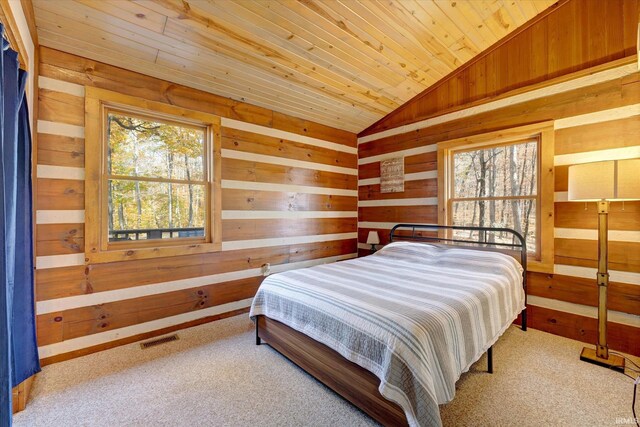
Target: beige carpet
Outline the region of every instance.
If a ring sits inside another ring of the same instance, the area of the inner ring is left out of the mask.
[[[354,426],[376,425],[370,419],[267,346],[255,346],[253,323],[244,315],[180,331],[180,340],[145,350],[133,344],[47,367],[38,375],[28,408],[14,418],[16,426],[133,426],[137,425],[190,426]],[[533,330],[524,333],[513,326],[499,341],[494,350],[495,374],[486,374],[486,358],[481,359],[458,383],[456,399],[440,409],[445,426],[588,426],[621,425],[620,421],[630,422],[632,381],[620,374],[578,361],[581,343]]]

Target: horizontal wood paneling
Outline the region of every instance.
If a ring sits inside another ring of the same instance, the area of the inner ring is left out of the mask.
[[[416,173],[437,170],[437,152],[432,152],[404,157],[404,163],[405,174]],[[361,179],[375,178],[380,176],[380,162],[373,162],[358,166],[358,178]]]
[[[36,286],[36,301],[61,298],[89,293],[93,293],[93,288],[88,279],[86,272],[90,271],[84,265],[78,266],[62,267],[36,270],[35,276]]]
[[[167,258],[160,264],[155,260],[141,260],[85,266],[53,268],[37,271],[37,279],[36,300],[41,301],[128,288],[152,284],[257,268],[266,263],[276,265],[355,253],[356,244],[354,239],[335,241],[223,252]]]
[[[364,243],[367,239],[369,231],[377,231],[380,241],[380,245],[385,245],[389,243],[390,237],[390,229],[369,228],[365,227],[358,228],[358,241]],[[417,236],[434,237],[436,233],[430,232],[417,230],[413,235]],[[411,235],[413,231],[409,230],[398,230],[395,232],[399,235]],[[367,256],[370,253],[366,253]]]
[[[380,184],[360,186],[358,190],[359,196],[359,200],[375,200],[398,199],[409,198],[432,197],[437,197],[437,179],[425,179],[427,180],[405,181],[404,186],[404,191],[396,193],[380,193]]]
[[[173,280],[183,279],[259,267],[263,264],[268,262],[274,265],[291,262],[292,246],[276,246],[276,247],[229,251],[169,258],[164,259],[161,265],[153,260],[140,260],[106,264],[96,264],[91,266],[88,273],[94,292],[119,289]],[[326,242],[318,244],[295,245],[297,260],[315,258],[312,254],[317,253],[321,247],[335,255],[355,252],[355,241],[349,240]],[[121,272],[117,278],[116,272]]]
[[[528,325],[533,328],[593,345],[597,339],[597,319],[576,314],[540,307],[530,305],[528,308]],[[608,322],[607,329],[608,342],[609,348],[634,355],[640,356],[640,328],[613,322]]]
[[[567,239],[555,238],[555,255],[557,264],[562,264],[583,266],[597,268],[598,252],[598,242],[595,240]],[[612,241],[608,243],[608,264],[610,270],[640,272],[640,242],[624,242]]]
[[[640,135],[640,119],[637,115],[624,119],[567,128],[557,130],[555,137],[555,155],[586,152],[600,150],[625,147],[638,145],[638,135]]]
[[[217,305],[252,297],[262,281],[263,277],[250,278],[215,284],[189,289],[114,302],[41,315],[37,317],[38,342],[40,346],[93,334],[197,310],[203,309]]]
[[[356,145],[354,134],[215,96],[81,58],[44,48],[41,67],[45,85],[40,91],[40,118],[48,123],[37,147],[39,171],[36,205],[41,221],[36,228],[36,252],[39,262],[36,277],[38,344],[46,347],[47,362],[109,347],[109,342],[84,350],[81,343],[94,343],[117,338],[119,329],[130,330],[138,325],[166,325],[174,320],[210,316],[216,306],[238,308],[238,303],[253,296],[261,279],[259,268],[266,263],[284,270],[290,262],[304,265],[348,257],[357,251],[356,239],[322,241],[322,236],[357,232],[357,155],[350,153]],[[223,156],[221,167],[223,218],[223,244],[244,240],[255,248],[153,259],[82,265],[68,265],[83,262],[84,244],[84,198],[84,138],[56,135],[71,130],[82,136],[84,113],[83,85],[103,88],[219,115],[248,123],[227,120],[228,126],[222,128],[225,148],[249,156],[245,161]],[[276,246],[261,246],[260,239],[288,238],[298,241],[318,241],[313,243],[280,244]],[[303,162],[303,168],[267,162],[278,157]],[[347,173],[327,172],[314,167],[342,167]],[[68,355],[57,357],[56,353],[68,348],[76,349]],[[255,155],[268,155],[259,162],[250,159]],[[297,212],[305,212],[306,218],[294,218]],[[242,219],[247,214],[266,219]],[[63,343],[75,339],[71,348]],[[98,334],[100,339],[83,339]],[[152,331],[136,336],[150,336]]]
[[[256,154],[260,154],[281,157],[330,165],[351,168],[357,168],[357,155],[320,147],[316,147],[306,144],[266,136],[240,130],[222,127],[222,149],[236,150]]]
[[[47,224],[45,225],[37,225],[36,236],[37,236],[36,247],[36,251],[39,256],[54,255],[74,253],[84,253],[84,224]]]
[[[360,257],[367,256],[372,254],[370,249],[365,249],[359,248],[358,251],[358,257]]]
[[[358,209],[359,213],[358,217],[359,221],[391,222],[402,223],[437,223],[437,206],[384,206],[382,207],[361,207]]]
[[[385,117],[362,132],[360,136],[371,134],[421,120],[460,108],[474,102],[481,102],[508,92],[553,78],[635,54],[637,42],[632,35],[637,33],[638,13],[638,0],[612,0],[604,2],[594,1],[570,0],[560,3],[541,19],[532,21],[507,40],[498,43]]]
[[[84,182],[76,180],[54,179],[37,179],[37,184],[36,209],[41,210],[73,210],[84,209]]]
[[[358,190],[359,200],[375,200],[398,199],[421,197],[434,197],[438,195],[438,182],[434,179],[424,179],[416,181],[405,181],[404,186],[404,192],[398,193],[380,193],[380,184],[359,186]]]
[[[357,222],[356,218],[321,218],[317,219],[276,219],[254,220],[222,220],[223,241],[245,240],[256,239],[324,234],[345,233],[357,231]]]
[[[406,150],[418,147],[425,147],[438,142],[437,138],[432,135],[424,135],[420,130],[416,130],[388,137],[377,139],[373,141],[359,144],[358,149],[360,158],[364,158],[383,154],[392,153],[397,151]]]
[[[357,246],[357,241],[354,239],[348,239],[344,240],[340,240],[323,242],[319,244],[315,243],[309,244],[295,244],[289,245],[289,256],[288,261],[290,263],[323,258],[341,255],[352,254],[356,252]]]
[[[200,318],[147,332],[141,333],[100,344],[94,345],[76,350],[45,357],[40,360],[41,366],[44,366],[64,361],[124,345],[160,336],[186,328],[192,327],[222,319],[247,313],[249,312],[249,307]]]
[[[357,186],[357,177],[353,175],[349,175],[333,172],[319,171],[305,168],[301,168],[234,159],[224,159],[222,166],[222,179],[255,182],[282,184],[289,184],[324,187],[355,190]]]
[[[291,192],[260,191],[250,190],[227,189],[223,189],[222,206],[222,210],[245,210],[268,211],[350,211],[357,210],[357,197],[299,193]]]
[[[557,202],[555,205],[555,226],[562,228],[585,228],[596,229],[598,225],[598,220],[597,207],[595,203],[567,202]],[[630,202],[614,202],[610,204],[608,219],[610,230],[636,230],[640,229],[640,202],[636,201]]]
[[[70,239],[84,237],[84,224],[36,224],[38,242],[43,241],[50,241]]]
[[[70,254],[84,254],[84,238],[68,236],[60,240],[44,241],[38,241],[36,244],[36,249],[39,256],[48,256]]]
[[[527,286],[528,294],[573,303],[597,307],[598,301],[598,287],[595,279],[589,279],[555,274],[529,273]],[[608,306],[610,310],[633,314],[640,315],[640,286],[636,285],[616,282],[610,282],[608,289]]]
[[[80,126],[84,126],[84,98],[56,91],[41,88],[39,91],[39,108],[38,119],[43,120],[64,123]]]
[[[38,164],[72,167],[84,167],[84,139],[43,133],[39,133],[37,137],[37,158]]]
[[[321,140],[328,141],[344,145],[349,147],[353,147],[357,146],[357,136],[352,132],[320,124],[315,122],[273,111],[271,121],[271,127],[282,130],[316,138]]]

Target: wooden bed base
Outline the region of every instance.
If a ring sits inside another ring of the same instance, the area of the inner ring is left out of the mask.
[[[263,340],[273,348],[311,375],[380,423],[385,426],[404,426],[408,425],[404,411],[396,404],[383,397],[378,390],[381,381],[372,373],[343,357],[339,353],[325,345],[318,342],[308,336],[264,315],[258,315],[256,319],[256,344],[260,345]],[[523,274],[522,285],[525,291],[525,304],[526,302],[526,280],[527,252],[525,239],[514,230],[503,228],[471,227],[409,224],[398,224],[391,230],[390,241],[399,240],[425,241],[447,243],[473,243],[482,246],[491,245],[519,249]],[[473,230],[479,232],[479,240],[474,242],[439,236],[417,235],[416,231]],[[520,243],[491,243],[485,240],[487,231],[492,232],[500,231],[513,234]],[[488,359],[488,372],[493,373],[493,354],[491,346],[487,351]],[[526,307],[522,312],[522,330],[526,331],[527,327]],[[402,229],[410,229],[410,234],[403,233]]]
[[[349,361],[332,349],[297,331],[275,320],[259,315],[256,319],[256,344],[260,344],[262,340],[298,366],[380,423],[385,426],[404,426],[408,425],[404,412],[398,405],[384,398],[378,391],[380,380],[373,374],[356,364]]]
[[[347,400],[384,426],[407,426],[408,422],[402,408],[395,403],[384,398],[379,391],[380,380],[372,373],[345,358],[333,349],[284,324],[260,314],[256,319],[256,345],[261,345],[263,341],[319,381]],[[487,350],[488,358],[488,372],[493,374],[493,361],[492,346]]]

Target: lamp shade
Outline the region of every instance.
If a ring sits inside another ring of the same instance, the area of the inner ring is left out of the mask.
[[[376,245],[380,243],[380,241],[379,236],[377,231],[370,231],[367,238],[367,244]]]
[[[628,159],[579,164],[570,166],[568,170],[568,200],[575,201],[620,200],[631,200],[640,199],[640,159]]]
[[[640,200],[640,158],[636,159],[631,159],[618,161],[618,172],[617,179],[618,183],[617,187],[618,199],[627,200]]]

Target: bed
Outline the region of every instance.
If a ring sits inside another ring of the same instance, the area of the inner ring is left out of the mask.
[[[492,371],[492,346],[517,317],[522,313],[522,328],[526,331],[526,242],[519,233],[509,229],[399,224],[390,232],[390,244],[370,256],[276,274],[265,278],[255,297],[249,314],[256,324],[256,344],[264,341],[316,378],[384,425],[441,426],[439,405],[451,401],[455,394],[455,382],[487,351],[490,371]],[[497,232],[514,236],[511,243],[489,243],[488,234]],[[463,230],[475,236],[473,241],[455,236]],[[501,249],[519,251],[519,262]]]

